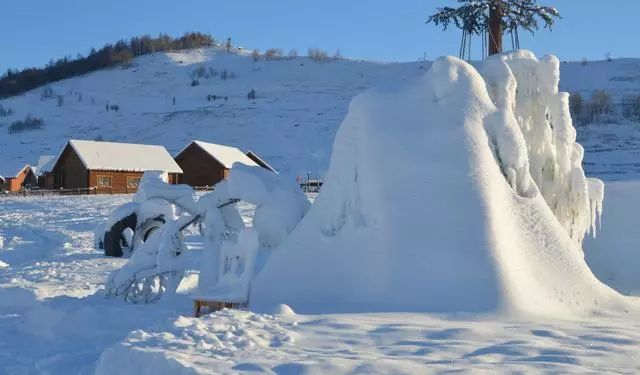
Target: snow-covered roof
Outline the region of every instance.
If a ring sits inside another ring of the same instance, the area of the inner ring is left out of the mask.
[[[0,177],[3,181],[7,178],[12,178],[17,176],[27,168],[31,168],[35,174],[35,169],[31,165],[21,162],[14,163],[4,164],[0,165]]]
[[[259,166],[239,149],[235,147],[227,146],[200,141],[196,141],[191,142],[194,143],[228,169],[231,169],[234,163],[240,163],[249,166]],[[186,148],[177,154],[178,155],[182,153]]]
[[[165,171],[171,173],[182,173],[181,169],[163,146],[95,141],[77,140],[70,140],[68,144],[71,146],[87,169],[92,170],[130,171],[141,172],[153,170]]]
[[[36,166],[33,171],[38,175],[42,175],[44,173],[51,172],[55,163],[57,159],[55,155],[41,155],[38,159]]]

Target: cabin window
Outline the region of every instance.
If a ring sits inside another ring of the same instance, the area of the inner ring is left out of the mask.
[[[136,188],[138,187],[140,182],[140,178],[138,177],[127,177],[127,187],[130,188]]]
[[[111,176],[97,176],[97,183],[98,187],[111,187],[112,185],[112,180]]]

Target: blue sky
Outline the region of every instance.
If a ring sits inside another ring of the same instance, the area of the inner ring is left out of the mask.
[[[262,50],[272,47],[288,50],[295,47],[303,55],[309,47],[319,47],[332,53],[339,48],[343,56],[384,61],[411,61],[425,56],[429,59],[446,54],[457,54],[460,37],[458,29],[444,32],[424,22],[437,6],[454,4],[454,0],[340,0],[313,1],[309,0],[107,0],[4,0],[2,6],[2,15],[0,19],[0,72],[12,69],[43,65],[51,59],[87,53],[91,46],[98,47],[122,38],[145,34],[156,35],[161,32],[175,36],[187,31],[205,31],[220,39],[231,37],[234,44]],[[554,53],[563,60],[602,59],[608,51],[614,57],[640,57],[640,51],[633,35],[640,9],[640,0],[539,0],[541,4],[556,5],[563,16],[552,32],[542,31],[533,36],[527,33],[521,34],[521,46],[539,54]],[[475,57],[479,56],[480,42],[477,37],[473,46]]]

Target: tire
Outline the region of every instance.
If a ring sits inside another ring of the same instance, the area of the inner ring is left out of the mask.
[[[132,251],[133,251],[147,241],[150,235],[164,225],[165,223],[164,215],[160,215],[156,217],[148,219],[137,227],[133,238]]]
[[[135,230],[137,223],[137,215],[134,213],[118,221],[105,232],[103,244],[104,248],[104,255],[112,257],[123,257],[123,245],[132,245],[127,243],[127,240],[123,232],[128,228],[132,230]]]

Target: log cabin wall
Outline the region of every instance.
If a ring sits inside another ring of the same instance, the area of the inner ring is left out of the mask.
[[[227,177],[228,170],[214,158],[196,144],[193,143],[176,156],[175,161],[183,171],[180,182],[192,186],[213,186]]]

